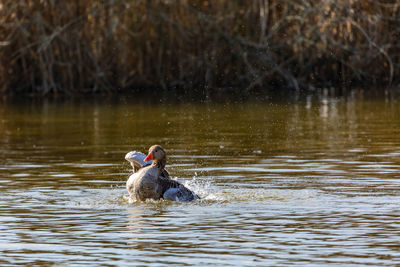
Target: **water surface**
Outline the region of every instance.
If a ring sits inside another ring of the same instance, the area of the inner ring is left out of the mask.
[[[371,265],[375,266],[394,265],[400,261],[400,173],[400,104],[396,97],[364,98],[358,94],[345,97],[310,96],[289,101],[271,101],[223,104],[163,103],[156,101],[140,101],[132,98],[58,101],[46,100],[3,101],[0,106],[0,264],[133,265],[157,266],[167,264],[178,266],[193,265],[254,266],[277,265]],[[168,169],[171,175],[198,193],[203,200],[187,203],[163,201],[138,203],[129,203],[125,182],[131,171],[130,165],[124,161],[125,153],[132,150],[146,151],[154,142],[163,145],[168,153]]]

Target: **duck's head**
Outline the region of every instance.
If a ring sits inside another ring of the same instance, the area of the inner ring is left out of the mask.
[[[153,160],[158,161],[165,160],[166,158],[166,153],[164,149],[159,145],[154,145],[149,148],[149,152],[147,156],[144,160],[145,161]]]

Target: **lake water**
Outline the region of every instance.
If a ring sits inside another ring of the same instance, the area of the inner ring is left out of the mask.
[[[214,265],[227,266],[355,265],[392,266],[400,262],[400,98],[389,95],[367,97],[359,92],[342,97],[331,97],[322,95],[293,98],[288,101],[250,101],[242,103],[161,103],[155,100],[142,101],[133,98],[82,100],[46,100],[0,101],[0,265],[127,265],[160,266]],[[146,152],[149,146],[156,143],[163,145],[168,154],[167,168],[172,176],[192,189],[203,198],[199,201],[180,203],[168,201],[129,203],[125,183],[132,167],[123,159],[126,153],[133,150]]]

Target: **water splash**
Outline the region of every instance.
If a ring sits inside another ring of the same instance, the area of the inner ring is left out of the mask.
[[[195,175],[192,180],[187,180],[183,183],[185,187],[186,187],[197,194],[202,199],[209,195],[212,190],[212,180],[210,179],[197,179],[197,177]]]

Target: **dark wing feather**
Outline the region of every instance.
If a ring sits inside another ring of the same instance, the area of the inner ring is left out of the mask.
[[[188,200],[199,199],[200,197],[196,194],[190,190],[180,183],[176,181],[169,178],[170,177],[166,178],[161,175],[159,177],[159,185],[161,185],[162,191],[162,196],[168,189],[173,188],[179,188],[180,192],[182,195],[191,196]]]
[[[166,190],[168,190],[170,188],[179,188],[181,185],[183,188],[183,185],[182,185],[178,182],[169,178],[168,176],[168,178],[161,176],[159,178],[159,185],[161,185],[162,190],[162,194],[164,194]]]
[[[170,179],[169,172],[168,174],[167,170],[163,169],[160,175],[160,177],[167,178],[165,179]]]

